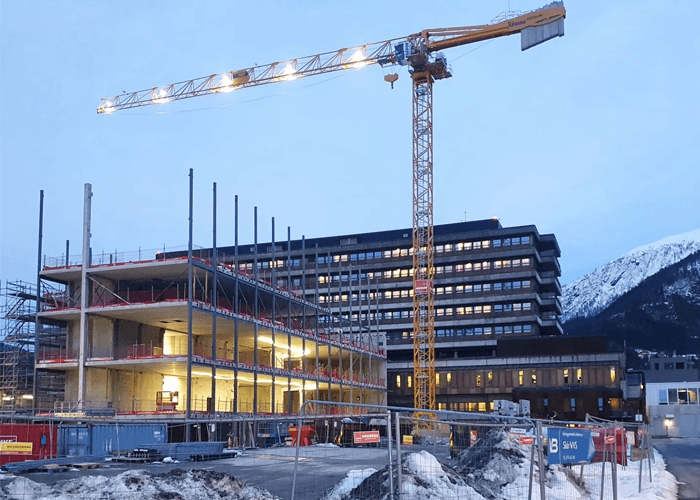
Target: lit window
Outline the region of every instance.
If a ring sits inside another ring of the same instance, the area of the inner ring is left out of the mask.
[[[578,367],[576,375],[577,377],[577,383],[580,384],[582,383],[582,369]]]
[[[518,377],[519,385],[522,386],[524,385],[524,370],[523,372],[522,370],[518,372]]]
[[[396,386],[397,388],[401,388],[401,375],[397,375],[396,378]]]
[[[482,381],[481,374],[477,374],[476,377],[476,385],[477,387],[481,387]]]
[[[563,379],[565,384],[568,384],[569,382],[569,369],[564,369],[563,372]]]
[[[610,370],[610,378],[612,383],[615,383],[616,381],[616,369],[615,367],[611,367]]]
[[[435,375],[435,381],[436,387],[439,387],[440,385],[440,375],[441,374],[437,373]]]
[[[492,385],[493,379],[494,378],[492,370],[487,373],[488,386]]]
[[[446,379],[448,384],[451,383],[452,379],[451,371],[450,373],[449,371],[446,375]]]
[[[412,377],[413,376],[409,375],[407,377],[407,387],[410,388],[412,387]]]
[[[486,402],[479,402],[478,405],[478,411],[481,412],[486,412]]]
[[[533,370],[531,376],[532,385],[536,385],[537,383],[537,376],[535,370]]]

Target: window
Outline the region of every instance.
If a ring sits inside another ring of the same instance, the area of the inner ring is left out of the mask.
[[[563,379],[565,384],[568,384],[569,382],[569,369],[564,369],[563,372]]]
[[[684,369],[684,362],[676,362],[675,368],[680,370]]]
[[[436,387],[440,387],[440,373],[436,373],[435,376],[435,381]]]
[[[576,400],[575,398],[571,398],[570,401],[571,407],[571,411],[574,412],[576,411]]]
[[[603,410],[603,399],[604,398],[600,397],[598,399],[598,409],[601,413]]]
[[[482,379],[481,374],[477,374],[476,377],[476,385],[477,387],[481,387],[482,383]]]
[[[498,248],[501,247],[501,240],[499,239],[493,240],[493,246],[494,248]]]
[[[678,389],[678,403],[681,404],[688,404],[688,393],[687,389]]]
[[[448,372],[446,375],[446,380],[448,384],[450,384],[452,380],[452,377],[451,372]]]
[[[668,404],[668,394],[666,389],[660,389],[659,392],[659,404]]]
[[[397,388],[401,388],[401,375],[397,375],[396,378],[396,386]]]
[[[576,376],[577,378],[577,383],[580,384],[582,383],[582,370],[581,368],[577,368]]]
[[[486,402],[479,402],[478,405],[478,411],[481,412],[486,412]]]
[[[668,392],[668,400],[669,404],[677,404],[678,402],[678,390],[676,389],[669,389]]]
[[[487,374],[487,381],[489,386],[491,386],[493,382],[494,374],[493,376],[493,371],[489,371]]]
[[[412,377],[413,376],[409,375],[407,377],[407,388],[411,388],[412,386]]]
[[[523,386],[524,384],[524,371],[520,370],[518,373],[518,381],[520,386]]]
[[[616,381],[616,369],[615,367],[611,367],[610,370],[610,377],[611,383],[615,383]]]

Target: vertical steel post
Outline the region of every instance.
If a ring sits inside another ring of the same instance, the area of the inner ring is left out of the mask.
[[[253,399],[253,414],[257,416],[258,410],[258,378],[259,364],[258,341],[259,327],[258,329],[259,311],[259,281],[258,258],[258,230],[257,205],[254,209],[254,255],[253,270],[255,283],[254,292],[254,319],[255,317],[254,328],[254,380],[253,384],[254,388]]]
[[[276,308],[277,298],[276,296],[277,288],[275,268],[276,264],[276,257],[275,222],[275,218],[271,217],[271,264],[270,268],[271,276],[271,284],[273,288],[272,297],[271,320],[272,324],[271,335],[272,341],[270,358],[270,365],[273,369],[271,376],[272,380],[271,393],[271,413],[276,413],[276,392],[275,388],[276,374],[276,332],[277,328],[276,323]]]
[[[212,413],[216,416],[216,371],[217,349],[217,312],[218,302],[217,298],[218,292],[218,260],[217,237],[217,186],[215,181],[213,184],[213,224],[212,228],[213,244],[212,252],[213,268],[213,276],[211,305],[213,309],[212,324],[212,364],[211,399]]]
[[[44,191],[40,189],[39,220],[38,243],[37,268],[37,277],[35,323],[34,356],[33,379],[33,388],[32,392],[33,398],[33,413],[36,411],[38,382],[37,375],[37,370],[38,356],[40,352],[40,343],[41,321],[39,315],[42,309],[41,294],[42,249],[43,241],[43,223],[44,201]],[[67,253],[66,254],[66,261],[68,260]]]
[[[540,492],[540,500],[545,500],[545,482],[546,478],[545,474],[544,455],[543,443],[542,428],[541,422],[537,421],[536,426],[536,430],[537,434],[536,438],[538,449],[539,474]]]
[[[233,390],[233,413],[238,412],[238,395],[239,373],[238,362],[239,364],[239,320],[238,315],[240,311],[239,304],[239,275],[238,252],[238,195],[235,195],[234,202],[234,253],[233,262],[235,275],[234,294],[234,302],[233,309],[236,314],[234,321],[234,372],[235,378]]]
[[[84,187],[83,242],[82,264],[81,275],[81,291],[79,347],[79,375],[78,400],[82,408],[85,408],[86,386],[86,367],[85,363],[87,358],[88,322],[87,308],[89,307],[90,301],[88,270],[91,263],[90,240],[91,242],[91,201],[92,195],[91,184],[86,183]]]
[[[401,444],[400,421],[400,414],[397,410],[395,413],[395,433],[397,453],[397,480],[398,500],[401,500],[402,496],[402,467]],[[389,421],[387,424],[388,436],[389,440],[391,433],[391,426]]]
[[[386,415],[387,423],[388,457],[388,461],[389,483],[389,499],[392,500],[395,498],[394,493],[393,463],[392,456],[393,453],[390,426],[392,420],[391,411],[387,410]]]
[[[528,500],[532,500],[532,491],[534,475],[534,467],[535,451],[535,447],[534,442],[531,447],[530,466],[529,474],[528,489]],[[533,429],[533,433],[536,432],[536,429]]]
[[[189,169],[189,215],[188,219],[189,225],[188,250],[188,294],[187,307],[188,311],[187,334],[187,378],[186,383],[187,387],[186,410],[186,442],[189,442],[191,437],[191,430],[189,420],[191,418],[192,394],[192,370],[193,350],[192,327],[193,315],[192,311],[193,295],[193,168]]]

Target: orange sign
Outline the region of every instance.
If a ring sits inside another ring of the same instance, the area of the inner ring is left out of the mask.
[[[534,437],[530,436],[520,436],[519,439],[519,444],[522,445],[533,445],[534,443]]]
[[[376,443],[380,442],[380,438],[379,431],[358,431],[353,433],[354,444]]]

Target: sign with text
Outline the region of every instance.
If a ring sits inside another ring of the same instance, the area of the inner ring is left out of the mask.
[[[555,464],[569,464],[586,463],[590,462],[595,453],[595,445],[590,430],[563,428],[559,428],[549,427],[547,432],[548,444],[548,462],[550,465]]]
[[[413,436],[411,435],[403,435],[402,439],[402,443],[405,445],[413,445]]]
[[[0,442],[0,453],[5,454],[32,454],[33,447],[33,443],[29,442]]]
[[[359,431],[353,433],[354,444],[380,443],[380,436],[379,431]]]
[[[534,443],[534,437],[532,436],[520,436],[519,439],[519,444],[522,445],[533,445]]]

